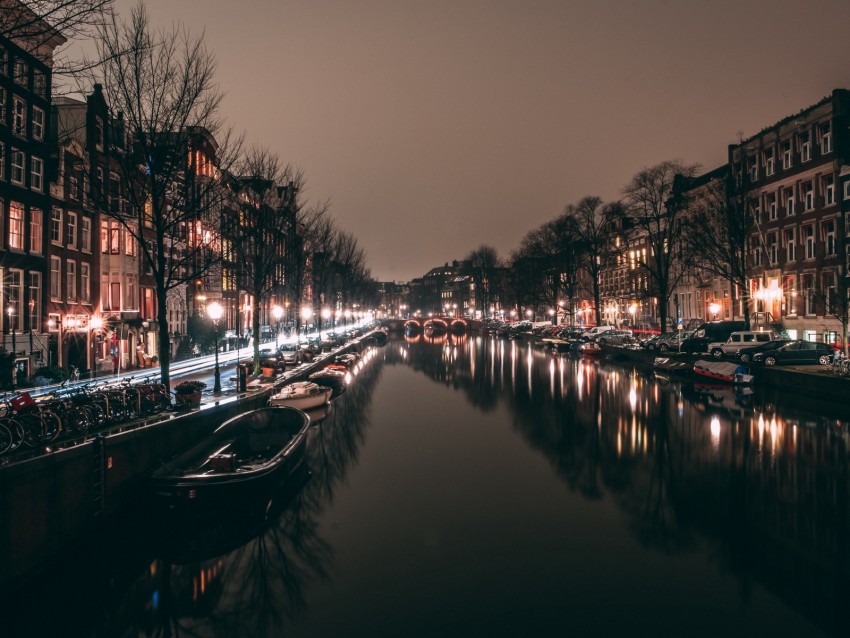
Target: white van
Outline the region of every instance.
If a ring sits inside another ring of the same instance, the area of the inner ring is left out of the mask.
[[[727,341],[710,343],[707,350],[716,358],[721,358],[725,355],[735,355],[741,348],[755,345],[767,342],[775,338],[773,332],[769,331],[737,331],[731,333]]]
[[[617,329],[613,326],[607,325],[600,326],[596,326],[585,331],[580,335],[581,338],[587,340],[591,340],[598,336],[602,334]]]

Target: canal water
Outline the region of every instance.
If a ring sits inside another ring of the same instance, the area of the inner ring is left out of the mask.
[[[346,392],[334,400],[330,414],[310,430],[309,467],[271,496],[267,511],[237,515],[224,510],[216,520],[185,526],[153,520],[141,508],[3,600],[4,627],[14,635],[111,636],[548,636],[552,635],[845,636],[845,603],[850,595],[850,531],[847,414],[802,397],[673,381],[617,364],[546,353],[520,341],[448,336],[437,340],[399,339],[366,352]]]

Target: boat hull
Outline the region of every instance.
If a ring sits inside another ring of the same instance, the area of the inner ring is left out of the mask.
[[[220,511],[224,508],[253,506],[302,465],[305,457],[307,434],[311,419],[303,411],[287,407],[266,407],[250,411],[226,421],[208,438],[153,471],[146,479],[154,502],[166,510],[196,513]]]

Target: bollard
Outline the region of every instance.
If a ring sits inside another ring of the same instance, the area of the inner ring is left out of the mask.
[[[248,364],[239,364],[237,367],[237,392],[243,393],[247,391]]]

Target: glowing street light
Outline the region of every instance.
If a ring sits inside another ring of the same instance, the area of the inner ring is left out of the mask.
[[[720,304],[716,302],[713,302],[709,304],[709,312],[713,315],[713,319],[716,320],[721,308]]]
[[[277,324],[276,328],[275,343],[277,347],[279,341],[280,329],[280,325],[283,314],[283,308],[279,305],[274,305],[272,308],[272,314],[275,319]]]
[[[215,357],[214,384],[213,393],[217,395],[221,394],[221,383],[219,362],[218,349],[218,324],[223,314],[223,308],[219,302],[213,302],[207,306],[207,311],[208,315],[214,324],[215,336]]]

